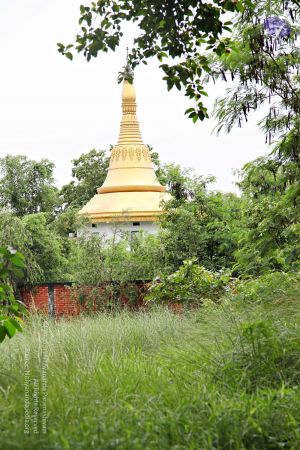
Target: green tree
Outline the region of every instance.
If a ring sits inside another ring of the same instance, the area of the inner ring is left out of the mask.
[[[225,97],[216,100],[215,116],[218,122],[217,131],[224,129],[229,133],[234,125],[241,125],[243,121],[247,121],[250,114],[266,105],[268,110],[267,114],[262,118],[259,124],[265,132],[267,141],[271,143],[278,140],[273,149],[272,157],[276,159],[278,163],[277,167],[286,165],[287,176],[295,181],[299,180],[300,174],[299,136],[300,130],[299,112],[300,108],[300,86],[298,73],[300,61],[300,54],[296,39],[300,29],[298,22],[293,22],[300,13],[300,6],[295,2],[281,2],[276,0],[255,1],[255,8],[246,8],[243,19],[237,20],[232,38],[234,43],[232,52],[217,59],[212,57],[215,61],[211,66],[211,73],[208,78],[234,79],[234,83],[228,88]],[[276,16],[281,21],[277,36],[269,21]],[[284,34],[279,34],[283,26]]]
[[[3,247],[8,245],[22,253],[26,260],[26,267],[24,270],[24,275],[22,282],[26,284],[34,284],[38,282],[49,281],[58,281],[64,279],[67,269],[62,238],[52,229],[51,221],[49,224],[47,219],[50,218],[50,213],[40,213],[24,216],[22,219],[10,213],[0,212],[0,246]]]
[[[294,191],[299,189],[298,185],[287,181],[284,168],[279,166],[279,162],[267,157],[261,157],[254,161],[246,164],[241,172],[242,179],[239,185],[243,194],[243,203],[241,224],[239,236],[239,247],[236,253],[237,263],[236,267],[241,274],[258,276],[271,270],[298,271],[300,267],[300,208],[294,204],[295,198]]]
[[[55,219],[50,223],[50,227],[53,232],[58,235],[62,238],[69,238],[69,234],[75,234],[79,228],[80,228],[88,222],[88,218],[79,216],[78,214],[79,208],[68,208],[56,215]]]
[[[212,176],[205,177],[196,175],[192,169],[188,168],[183,168],[179,165],[173,164],[164,164],[159,167],[159,178],[162,184],[166,186],[168,191],[173,197],[176,204],[181,204],[183,201],[194,198],[195,192],[198,188],[205,189],[207,185],[213,183],[216,179]]]
[[[162,253],[162,261],[168,273],[177,270],[184,260],[195,258],[209,270],[218,270],[224,267],[232,267],[235,262],[234,252],[236,252],[239,226],[239,219],[241,215],[241,201],[235,194],[223,194],[219,192],[211,192],[207,190],[207,184],[213,180],[205,178],[188,176],[186,171],[182,173],[178,172],[179,168],[175,166],[176,182],[173,188],[173,199],[165,204],[165,213],[161,220],[162,229],[160,238],[164,249]]]
[[[0,247],[4,247],[9,246],[24,255],[26,262],[26,267],[24,270],[24,277],[22,282],[31,284],[42,281],[43,272],[37,261],[36,257],[32,248],[33,244],[32,236],[28,229],[27,230],[22,219],[8,212],[0,212]]]
[[[202,121],[207,115],[207,110],[202,103],[201,98],[205,94],[201,80],[202,72],[209,70],[208,61],[206,57],[199,54],[200,45],[208,45],[218,54],[223,54],[227,49],[229,43],[227,38],[220,40],[220,35],[231,24],[226,19],[226,12],[242,11],[244,4],[252,5],[250,1],[228,0],[213,0],[209,2],[194,0],[179,2],[164,0],[133,0],[129,1],[111,0],[99,0],[88,6],[81,6],[79,23],[81,28],[76,37],[75,47],[78,53],[82,52],[88,61],[93,57],[97,57],[99,52],[114,51],[118,46],[123,35],[123,26],[125,22],[132,22],[138,25],[140,33],[134,40],[133,47],[129,56],[129,62],[133,68],[141,62],[146,63],[149,58],[156,56],[161,63],[165,57],[165,62],[160,65],[169,90],[174,86],[178,89],[184,87],[186,95],[195,101],[196,107],[192,107],[185,112],[196,121],[199,117]],[[70,50],[75,46],[58,44],[58,50],[69,58],[74,58]],[[120,80],[124,77],[128,77],[128,66],[120,75]]]
[[[76,273],[72,272],[72,268],[68,262],[71,255],[74,250],[76,239],[77,231],[90,221],[85,217],[80,216],[78,213],[78,208],[68,208],[56,215],[53,221],[49,225],[49,229],[60,242],[60,247],[61,257],[66,261],[62,265],[66,267],[63,271],[65,274],[63,278],[69,281],[77,281]]]
[[[141,233],[132,241],[129,233],[120,232],[116,224],[112,238],[108,239],[101,236],[82,237],[73,242],[72,248],[69,259],[69,266],[73,275],[72,279],[79,284],[76,287],[78,297],[87,304],[100,309],[107,308],[113,309],[121,305],[121,299],[126,297],[131,304],[136,305],[139,298],[140,289],[136,281],[144,282],[152,279],[161,269],[161,245],[158,237]]]
[[[104,282],[111,282],[115,281],[124,282],[139,280],[143,281],[152,279],[160,269],[161,265],[161,245],[158,237],[140,232],[133,242],[129,233],[119,231],[117,223],[111,239],[105,239],[101,236],[84,237],[78,238],[74,244],[70,258],[70,265],[74,274],[74,279],[81,284],[96,286],[100,285]]]
[[[59,281],[65,279],[66,265],[66,261],[63,254],[63,243],[61,237],[52,230],[47,220],[47,214],[42,213],[25,216],[22,220],[26,231],[28,232],[31,237],[31,241],[28,246],[42,272],[42,281]]]
[[[96,194],[97,188],[101,186],[105,180],[109,163],[109,157],[104,150],[98,151],[94,149],[72,161],[73,164],[72,173],[73,180],[68,184],[63,186],[60,192],[61,200],[65,207],[80,208]]]
[[[268,270],[297,269],[299,265],[299,250],[300,244],[299,225],[300,193],[300,86],[299,75],[300,53],[297,39],[300,29],[297,19],[300,13],[300,2],[293,1],[281,2],[277,0],[255,1],[250,9],[246,6],[243,17],[237,20],[232,37],[232,51],[219,57],[211,55],[211,71],[207,79],[221,78],[230,83],[225,96],[216,100],[215,115],[217,122],[217,133],[224,129],[229,133],[234,125],[241,126],[243,122],[247,121],[252,112],[260,109],[268,111],[258,124],[266,132],[266,140],[271,146],[271,152],[268,157],[258,159],[246,165],[241,173],[242,180],[240,184],[245,201],[244,206],[242,235],[240,239],[240,249],[237,254],[239,270],[245,273],[259,274]]]
[[[28,159],[26,156],[20,155],[14,156],[8,155],[0,159],[0,207],[10,210],[19,216],[39,212],[52,211],[57,202],[57,190],[54,186],[53,172],[54,164],[46,159],[42,159],[40,162]]]
[[[270,144],[274,143],[268,160],[273,172],[282,171],[281,178],[285,175],[286,186],[290,191],[290,201],[298,203],[299,191],[294,185],[299,185],[300,177],[300,122],[299,118],[300,106],[300,88],[299,73],[300,55],[297,38],[300,30],[299,23],[294,19],[300,15],[300,6],[298,2],[283,2],[276,0],[255,1],[255,8],[246,8],[244,16],[237,21],[232,38],[233,44],[232,52],[217,59],[211,55],[211,72],[208,78],[221,78],[226,80],[233,79],[234,81],[227,90],[225,97],[216,100],[215,115],[217,122],[217,131],[224,129],[229,133],[234,125],[241,125],[243,121],[247,121],[250,114],[265,106],[268,110],[267,114],[260,120],[259,125],[266,133],[266,139]],[[276,16],[280,26],[276,34],[270,23]]]

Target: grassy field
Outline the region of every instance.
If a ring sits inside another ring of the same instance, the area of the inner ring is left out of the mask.
[[[45,320],[36,316],[31,317],[23,334],[1,344],[0,399],[0,450],[17,449],[205,449],[300,449],[300,338],[300,305],[298,291],[288,296],[258,303],[227,300],[222,306],[207,305],[203,308],[183,316],[173,314],[166,309],[145,313],[121,313],[115,316],[104,315],[57,321]]]

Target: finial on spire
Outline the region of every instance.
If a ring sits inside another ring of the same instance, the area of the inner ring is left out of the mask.
[[[128,81],[131,85],[133,83],[134,73],[131,65],[129,61],[129,49],[127,44],[126,49],[126,64],[127,65],[123,66],[123,70],[118,73],[118,82],[120,83],[124,80]]]

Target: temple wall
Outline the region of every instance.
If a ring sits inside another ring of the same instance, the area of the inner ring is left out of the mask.
[[[99,236],[103,235],[108,239],[112,238],[115,234],[120,235],[125,232],[126,233],[130,233],[133,238],[135,232],[142,230],[150,234],[156,234],[158,231],[158,224],[154,222],[148,222],[135,222],[113,223],[107,223],[103,222],[92,225],[91,223],[87,225],[78,232],[78,236],[81,236],[85,234],[99,235]],[[139,223],[139,225],[135,224]]]

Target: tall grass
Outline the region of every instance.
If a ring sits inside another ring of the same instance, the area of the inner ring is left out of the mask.
[[[34,315],[30,318],[23,334],[1,346],[0,395],[1,408],[0,425],[0,448],[4,450],[17,449],[212,449],[257,449],[300,448],[300,342],[299,338],[300,316],[300,304],[296,296],[278,304],[244,302],[231,300],[220,306],[208,305],[185,316],[175,315],[166,309],[145,313],[121,313],[115,316],[101,315],[70,320],[50,321]],[[32,423],[30,434],[24,434],[24,354],[29,360],[31,382],[40,378],[46,355],[48,360],[47,377],[47,432],[43,435],[40,410],[37,435],[33,432]]]

